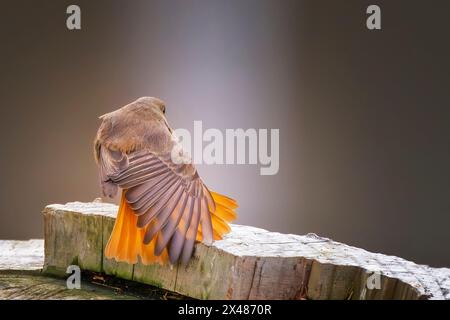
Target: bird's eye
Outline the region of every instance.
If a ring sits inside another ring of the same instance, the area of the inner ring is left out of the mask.
[[[162,111],[164,115],[166,111],[166,110],[165,106],[162,106]]]

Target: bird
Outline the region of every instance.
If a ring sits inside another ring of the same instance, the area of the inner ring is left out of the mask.
[[[163,100],[153,97],[142,97],[114,111],[100,116],[101,122],[94,140],[94,156],[97,164],[102,195],[113,199],[120,190],[121,194],[120,205],[111,235],[104,251],[106,258],[131,264],[141,263],[145,265],[154,264],[188,264],[193,255],[195,242],[201,241],[210,246],[214,240],[219,240],[231,230],[229,223],[237,218],[236,211],[238,207],[236,200],[211,190],[204,184],[189,156],[182,148],[166,118],[166,105]]]

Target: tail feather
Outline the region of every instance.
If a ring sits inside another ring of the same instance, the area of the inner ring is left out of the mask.
[[[229,222],[234,221],[237,217],[236,213],[233,210],[233,209],[228,208],[219,203],[216,203],[216,210],[214,213],[214,215],[218,217],[227,222]]]
[[[124,214],[122,212],[122,206],[121,206],[118,213],[112,232],[107,245],[105,249],[105,256],[108,258],[112,258],[115,256],[115,252],[117,252],[118,246],[120,240],[120,236],[122,228],[124,218]]]
[[[238,217],[234,211],[238,206],[237,202],[230,198],[215,192],[210,191],[215,203],[215,211],[211,213],[211,219],[213,230],[213,240],[221,240],[224,234],[230,233],[231,229],[228,223],[236,219]],[[198,230],[196,240],[201,242],[203,237],[202,238],[201,225]],[[212,208],[209,209],[212,210]]]
[[[217,217],[214,213],[212,216],[212,221],[214,225],[214,229],[219,233],[221,234],[225,234],[231,231],[231,229],[227,222],[218,216]]]
[[[134,260],[133,257],[129,258],[128,245],[128,243],[130,224],[131,217],[128,214],[128,209],[127,211],[125,207],[122,211],[124,215],[124,217],[121,230],[119,231],[120,237],[120,239],[118,243],[117,252],[117,257],[119,261],[126,261],[129,263],[133,263]]]
[[[134,264],[138,262],[138,256],[140,256],[143,264],[147,264],[158,263],[163,264],[168,261],[168,256],[166,250],[159,256],[154,255],[154,249],[156,240],[156,236],[147,246],[143,242],[146,228],[139,229],[137,226],[137,217],[126,201],[125,197],[123,192],[118,214],[114,227],[107,245],[105,249],[105,256],[110,259],[114,259],[117,261],[126,262],[130,264]]]
[[[214,241],[218,240],[222,240],[223,238],[223,234],[226,234],[224,233],[220,233],[215,229],[213,224],[213,239]],[[201,224],[197,232],[196,241],[201,242],[203,239],[202,231],[201,228]]]
[[[169,260],[169,257],[166,249],[165,248],[161,254],[162,255],[156,256],[154,253],[156,242],[157,236],[156,236],[151,240],[149,244],[145,245],[143,242],[144,237],[147,230],[147,227],[139,230],[140,232],[141,240],[139,244],[141,249],[140,252],[141,259],[143,264],[146,265],[151,264],[158,263],[162,265],[166,264]]]
[[[211,192],[213,199],[216,203],[217,204],[218,203],[232,210],[233,210],[239,207],[236,201],[235,200],[221,194],[215,192]]]

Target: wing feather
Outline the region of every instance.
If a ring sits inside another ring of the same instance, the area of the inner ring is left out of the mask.
[[[186,233],[185,239],[181,256],[181,260],[182,264],[186,265],[190,258],[192,254],[200,220],[200,212],[201,208],[200,199],[201,198],[197,197],[194,200],[194,206],[192,215],[192,219],[188,229]]]
[[[185,236],[191,222],[192,215],[194,207],[194,197],[188,197],[188,205],[186,205],[181,221],[172,238],[170,243],[169,254],[170,263],[174,264],[177,262],[182,251],[185,240]]]
[[[165,207],[157,214],[153,220],[152,226],[147,229],[144,239],[144,243],[150,242],[153,238],[161,229],[166,223],[169,216],[173,211],[177,205],[180,200],[181,196],[183,195],[183,191],[180,184],[177,189],[170,197]]]
[[[143,228],[143,243],[148,244],[155,238],[154,255],[160,255],[167,248],[168,253],[171,263],[176,263],[180,258],[183,263],[188,262],[192,254],[198,232],[206,244],[212,243],[213,239],[218,237],[213,228],[212,217],[216,209],[215,195],[208,190],[201,180],[192,164],[177,164],[171,161],[171,154],[158,155],[149,151],[142,150],[126,154],[118,151],[112,151],[100,146],[100,174],[102,182],[108,193],[115,191],[107,189],[120,187],[125,190],[125,199],[137,217],[137,228]],[[219,198],[226,205],[234,205],[231,199],[225,198]],[[118,246],[126,248],[127,243],[119,243]],[[128,222],[123,221],[125,227]],[[126,240],[132,242],[136,239]]]
[[[166,192],[161,194],[161,196],[154,206],[151,206],[148,210],[148,211],[138,217],[137,227],[141,228],[143,227],[152,221],[165,207],[174,193],[180,182],[175,181],[175,184]]]
[[[189,198],[184,190],[183,195],[177,206],[172,213],[158,235],[156,243],[155,252],[156,255],[160,255],[171,239],[180,221],[184,211]]]

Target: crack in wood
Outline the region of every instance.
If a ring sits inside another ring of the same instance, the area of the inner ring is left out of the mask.
[[[252,275],[250,283],[250,287],[248,291],[247,301],[248,300],[250,300],[250,296],[252,291],[253,285],[254,280],[256,272],[258,258],[256,258],[254,262],[253,272]]]

